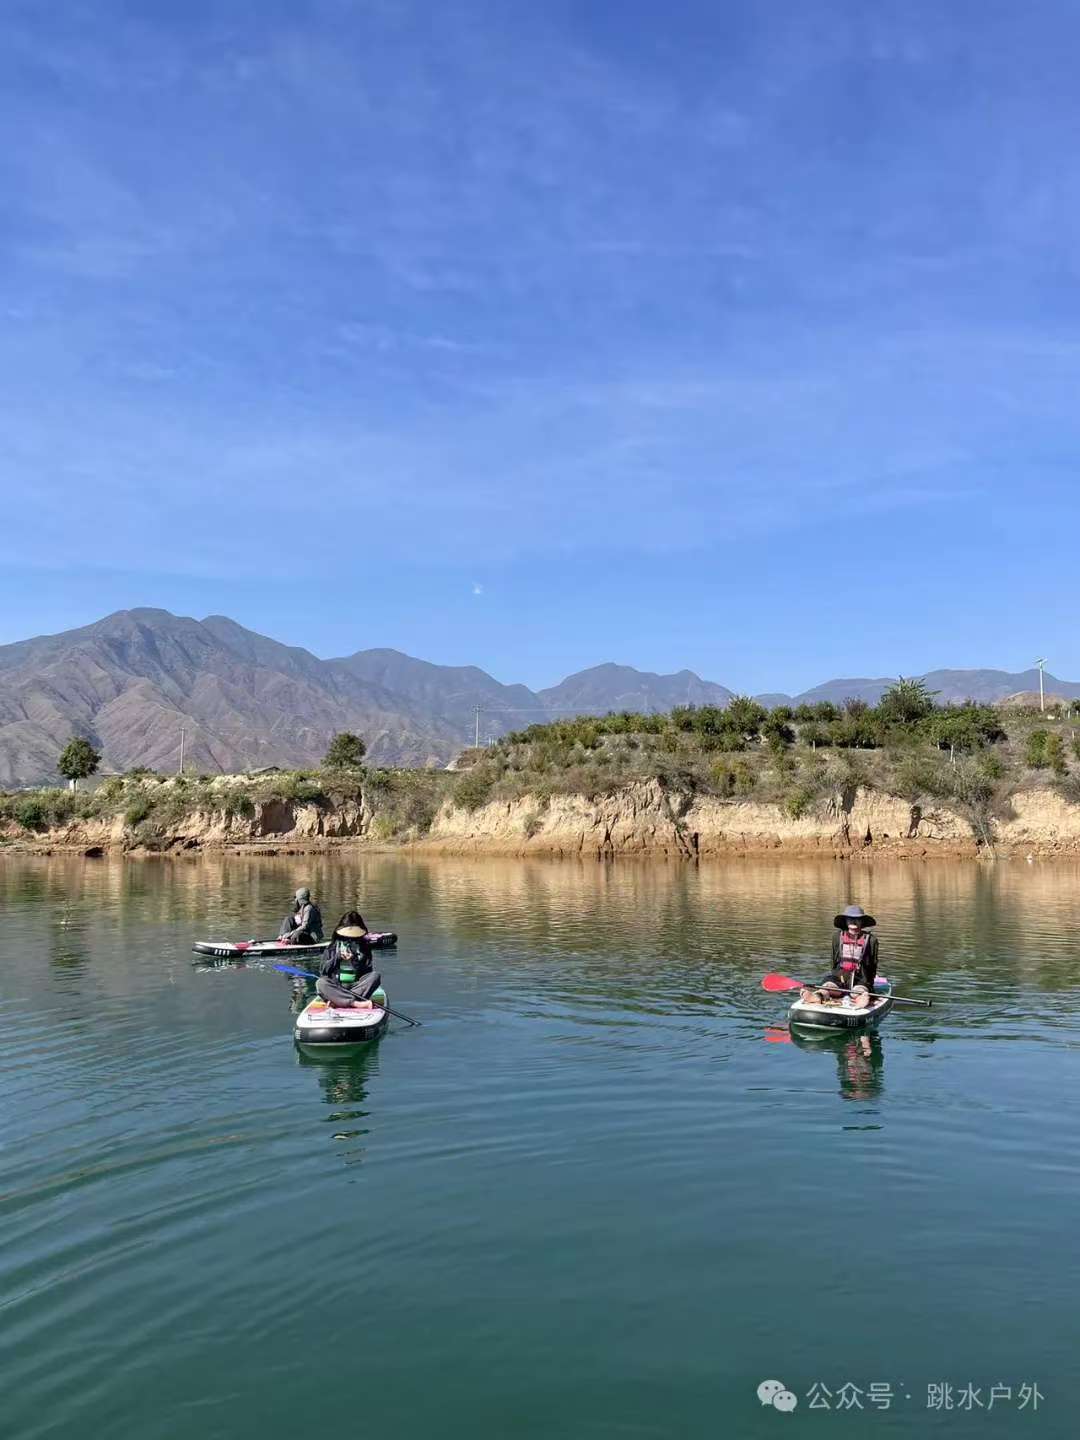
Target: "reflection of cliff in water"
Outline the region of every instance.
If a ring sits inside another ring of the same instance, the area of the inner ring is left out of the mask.
[[[355,903],[373,926],[401,930],[403,962],[424,947],[466,955],[491,953],[515,936],[515,963],[553,977],[561,995],[646,1005],[659,993],[665,1006],[694,1008],[703,996],[726,997],[743,993],[769,968],[816,979],[827,968],[833,916],[846,903],[857,902],[877,917],[882,972],[898,981],[903,994],[931,995],[968,1028],[983,1025],[999,997],[1004,1004],[1015,985],[1055,995],[1077,989],[1072,938],[1080,928],[1080,866],[1073,860],[1032,864],[1006,857],[993,864],[936,858],[926,863],[747,856],[689,866],[667,862],[436,857],[341,850],[306,856],[219,855],[149,860],[6,856],[0,871],[0,902],[8,918],[52,908],[54,971],[72,985],[91,972],[98,993],[126,993],[140,949],[158,968],[189,959],[193,939],[243,939],[274,934],[295,887],[309,884],[329,921]],[[483,977],[488,994],[499,974]]]
[[[836,1060],[839,1082],[839,1092],[842,1098],[857,1101],[874,1099],[884,1091],[884,1053],[881,1035],[875,1031],[865,1031],[853,1034],[804,1034],[795,1029],[791,1030],[791,1040],[800,1050],[832,1053]]]

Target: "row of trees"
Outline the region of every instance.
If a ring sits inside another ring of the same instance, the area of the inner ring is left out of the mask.
[[[61,776],[70,782],[73,789],[77,789],[79,781],[88,778],[97,772],[100,766],[101,754],[87,738],[77,736],[68,741],[57,760],[57,769]],[[340,732],[333,737],[323,762],[324,768],[347,770],[361,767],[366,754],[366,745],[361,737],[351,732]]]
[[[627,712],[535,725],[506,737],[509,744],[551,743],[596,748],[604,736],[685,734],[697,736],[704,750],[740,751],[760,743],[781,751],[797,739],[810,746],[874,749],[902,738],[925,739],[943,749],[968,752],[1005,738],[997,710],[970,701],[960,705],[938,706],[922,680],[900,679],[887,690],[876,707],[853,697],[840,706],[827,702],[767,709],[751,697],[737,696],[726,706],[675,707],[668,715]]]

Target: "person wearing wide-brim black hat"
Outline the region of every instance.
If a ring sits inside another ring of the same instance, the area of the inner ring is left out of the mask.
[[[374,970],[372,949],[366,924],[359,912],[351,911],[343,915],[336,926],[316,984],[316,989],[321,997],[336,1007],[367,1006],[372,993],[381,985],[381,975]]]
[[[832,943],[832,969],[817,988],[803,990],[803,997],[812,1002],[835,1001],[849,995],[853,1005],[860,1009],[869,1004],[873,995],[878,966],[878,939],[871,933],[877,922],[857,905],[850,905],[833,919],[835,927]]]

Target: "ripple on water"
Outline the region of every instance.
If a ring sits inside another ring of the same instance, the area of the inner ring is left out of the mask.
[[[767,1355],[815,1358],[811,1337],[845,1333],[850,1295],[789,1284],[795,1247],[864,1227],[875,1247],[875,1342],[917,1378],[932,1378],[946,1347],[958,1365],[978,1350],[989,1369],[1052,1369],[1060,1386],[1075,1382],[1068,1270],[1080,1145],[1069,1097],[1077,1089],[1080,997],[1071,949],[1080,896],[1071,870],[739,863],[698,868],[317,857],[150,866],[10,861],[0,873],[9,953],[0,972],[0,1079],[7,1103],[0,1162],[0,1347],[8,1421],[21,1437],[107,1432],[112,1440],[244,1434],[257,1403],[261,1436],[291,1435],[310,1422],[310,1369],[326,1335],[375,1334],[381,1385],[364,1389],[364,1424],[398,1435],[431,1434],[441,1422],[427,1400],[458,1384],[475,1434],[544,1413],[546,1377],[556,1374],[579,1433],[703,1433],[721,1415],[748,1436],[761,1419],[731,1397]],[[395,1001],[425,1024],[393,1031],[364,1057],[308,1061],[291,1046],[292,992],[284,976],[251,967],[201,972],[190,963],[190,939],[210,933],[248,935],[276,922],[299,868],[328,905],[359,899],[369,921],[399,929],[402,949],[379,958]],[[786,1032],[786,999],[759,990],[763,973],[819,974],[835,907],[854,898],[879,916],[884,969],[935,1008],[892,1013],[878,1038],[807,1041]],[[625,1399],[644,1369],[659,1377],[688,1376],[680,1402],[663,1383]],[[1036,1280],[1041,1321],[1037,1340],[1024,1300]]]

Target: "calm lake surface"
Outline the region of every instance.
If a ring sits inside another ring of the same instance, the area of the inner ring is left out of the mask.
[[[1080,1183],[1080,872],[1069,866],[1017,862],[874,866],[740,860],[708,867],[383,857],[122,862],[3,858],[3,956],[0,966],[0,1367],[4,1437],[289,1437],[330,1430],[393,1437],[622,1437],[808,1434],[1074,1435],[1080,1415],[1077,1260]],[[378,956],[393,1003],[425,1024],[397,1026],[363,1057],[305,1061],[292,1046],[292,982],[266,967],[199,968],[192,940],[273,934],[295,885],[314,887],[329,921],[358,899],[370,926],[400,931],[400,950]],[[784,1000],[758,988],[766,970],[821,974],[834,912],[854,900],[878,917],[883,972],[936,1001],[933,1011],[893,1011],[877,1040],[790,1041]],[[794,1415],[758,1403],[757,1386],[781,1380],[798,1402]]]

